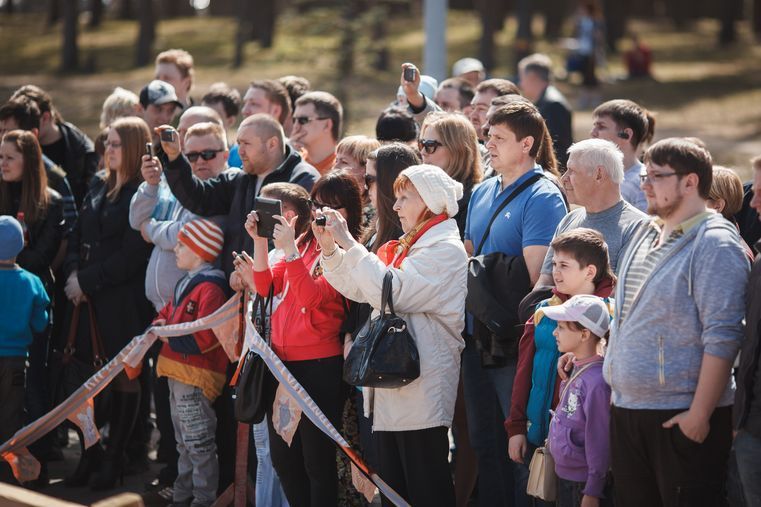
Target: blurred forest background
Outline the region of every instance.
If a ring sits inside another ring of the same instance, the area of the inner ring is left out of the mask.
[[[315,88],[333,92],[343,100],[347,113],[346,134],[372,134],[378,112],[394,99],[402,61],[421,63],[424,40],[422,0],[0,0],[0,100],[5,100],[17,86],[33,82],[49,91],[63,116],[95,137],[102,101],[118,85],[137,91],[153,77],[153,60],[158,52],[172,47],[186,49],[194,56],[196,80],[191,95],[199,100],[212,82],[224,81],[244,92],[250,80],[293,74],[306,76]],[[705,140],[718,163],[735,167],[744,176],[749,175],[748,158],[761,153],[761,5],[761,0],[641,0],[636,2],[602,0],[607,35],[607,58],[599,73],[603,76],[602,99],[631,98],[657,113],[656,139],[676,135],[698,136]],[[450,0],[446,35],[448,64],[466,56],[480,57],[493,77],[514,77],[516,58],[532,50],[550,53],[562,76],[566,54],[558,40],[572,34],[575,0]],[[654,80],[625,81],[621,54],[628,46],[633,32],[653,49]],[[591,122],[590,110],[578,110],[574,116],[575,139],[587,138]],[[573,81],[560,81],[559,86],[573,102],[578,91]]]

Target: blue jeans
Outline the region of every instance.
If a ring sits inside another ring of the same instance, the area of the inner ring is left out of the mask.
[[[257,465],[256,474],[255,501],[255,505],[264,505],[274,507],[290,507],[282,488],[280,481],[271,461],[268,429],[266,418],[259,423],[252,425],[253,436],[256,449]]]
[[[525,489],[521,492],[516,490],[513,464],[508,455],[507,445],[508,439],[503,423],[509,413],[513,382],[516,369],[515,361],[501,368],[485,368],[481,366],[480,354],[472,340],[466,340],[466,347],[462,354],[463,383],[468,427],[471,443],[478,459],[478,505],[482,507],[523,507],[527,505]]]
[[[746,505],[749,507],[761,507],[761,440],[748,432],[741,430],[734,439],[734,447],[738,470],[741,483],[745,498]]]

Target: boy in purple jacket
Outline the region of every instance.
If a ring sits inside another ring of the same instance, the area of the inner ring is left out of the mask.
[[[570,379],[562,383],[560,399],[550,425],[548,440],[549,450],[555,461],[555,469],[558,476],[557,507],[587,507],[612,506],[611,493],[606,487],[610,456],[609,449],[610,388],[603,379],[602,370],[603,360],[601,343],[608,335],[611,317],[609,307],[600,297],[589,295],[577,295],[558,306],[546,307],[544,311],[547,317],[559,322],[554,332],[560,353],[574,353],[573,373]]]

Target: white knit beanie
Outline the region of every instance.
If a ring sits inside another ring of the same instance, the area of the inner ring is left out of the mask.
[[[409,167],[400,173],[408,178],[412,183],[429,209],[435,214],[447,213],[450,218],[455,216],[459,210],[457,201],[463,197],[463,185],[453,179],[443,170],[437,166],[426,164],[422,164]]]

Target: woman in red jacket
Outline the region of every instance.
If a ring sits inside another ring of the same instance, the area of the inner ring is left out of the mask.
[[[319,263],[320,251],[311,229],[296,239],[294,227],[297,217],[289,221],[282,217],[276,217],[280,222],[274,229],[274,246],[284,252],[284,258],[271,267],[268,260],[268,240],[257,235],[257,217],[255,212],[250,212],[245,227],[254,240],[253,262],[246,254],[237,263],[253,264],[253,278],[258,293],[266,297],[272,284],[275,294],[283,297],[272,317],[271,332],[272,347],[288,369],[314,400],[335,427],[339,425],[346,386],[342,383],[343,349],[340,331],[345,316],[346,300],[324,279]],[[272,462],[281,480],[288,502],[293,506],[337,506],[336,451],[332,442],[304,416],[301,420],[290,446],[274,431],[270,404],[268,418]],[[355,179],[343,170],[324,175],[314,186],[311,196],[314,210],[330,207],[345,216],[354,239],[360,237],[362,216],[361,192]],[[273,399],[277,385],[275,381],[268,390],[269,399]]]

